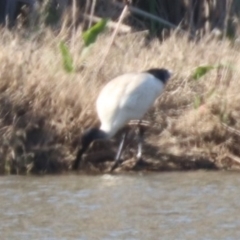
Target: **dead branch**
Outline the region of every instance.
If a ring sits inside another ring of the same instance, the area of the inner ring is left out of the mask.
[[[221,124],[224,128],[226,130],[231,133],[233,133],[238,136],[240,136],[240,131],[231,127],[226,124],[221,122]]]
[[[173,28],[179,28],[179,27],[161,18],[149,13],[139,9],[135,7],[129,6],[129,10],[132,11],[132,12],[140,15],[151,19],[155,21],[170,27]],[[114,4],[119,7],[122,8],[125,6],[123,3],[117,2],[115,0]]]
[[[131,31],[131,27],[121,23],[122,24],[119,24],[119,31],[123,32],[124,33],[130,33]],[[102,19],[101,18],[94,16],[89,15],[87,14],[82,15],[85,17],[83,18],[85,18],[92,21],[93,22],[98,22]],[[112,21],[108,21],[107,26],[108,27],[114,29],[116,29],[118,24],[118,23],[116,23]]]
[[[126,15],[129,8],[128,4],[127,6],[126,4],[120,16],[116,27],[114,32],[113,33],[109,44],[102,59],[102,60],[99,65],[98,71],[101,70],[102,67],[107,57],[107,55],[108,55],[113,44],[116,36],[119,30],[120,26],[124,19]]]

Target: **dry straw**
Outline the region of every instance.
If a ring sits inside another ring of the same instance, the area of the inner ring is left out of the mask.
[[[108,32],[100,36],[98,40],[85,60],[84,68],[71,74],[66,73],[63,69],[61,55],[59,49],[59,42],[69,33],[67,29],[62,29],[61,34],[57,35],[46,29],[27,38],[16,32],[10,32],[6,29],[1,29],[0,50],[0,101],[1,105],[0,118],[0,125],[1,137],[0,148],[1,160],[0,164],[2,173],[7,171],[16,172],[59,172],[63,170],[67,170],[74,156],[80,135],[84,128],[93,125],[98,125],[95,108],[95,101],[100,89],[107,81],[120,74],[132,71],[141,71],[148,68],[157,67],[164,67],[174,70],[174,75],[164,93],[146,117],[146,120],[151,121],[153,127],[149,129],[144,155],[147,164],[144,168],[153,170],[201,168],[238,168],[240,153],[238,146],[240,123],[239,91],[240,87],[238,66],[239,62],[239,53],[236,47],[227,40],[217,41],[206,37],[197,42],[189,42],[187,36],[180,36],[173,31],[170,37],[162,41],[154,40],[146,44],[145,36],[136,33],[129,33],[123,36],[114,36],[115,45],[111,43],[113,36]],[[71,51],[77,67],[82,66],[81,53],[83,45],[81,41],[81,29],[75,29],[74,47]],[[222,68],[214,69],[197,81],[192,78],[194,69],[202,65],[215,65],[224,64]],[[95,159],[103,155],[97,152],[99,149],[97,145],[89,153],[95,162],[85,166],[104,171],[108,165]],[[128,169],[132,167],[132,142],[129,146],[130,150],[125,154],[125,159],[129,159],[129,165],[125,164],[124,168]],[[100,151],[112,152],[116,146],[114,142],[108,143],[106,148],[100,147]],[[101,66],[101,73],[92,74]],[[108,155],[102,160],[112,160]]]

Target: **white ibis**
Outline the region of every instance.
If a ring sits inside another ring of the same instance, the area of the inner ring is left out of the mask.
[[[143,72],[133,73],[127,73],[113,79],[104,86],[99,95],[96,102],[97,112],[101,124],[100,128],[91,128],[86,130],[81,137],[81,146],[73,163],[73,169],[77,170],[82,157],[82,156],[89,146],[94,140],[111,138],[131,120],[141,120],[150,107],[154,104],[155,101],[163,91],[167,81],[171,76],[171,72],[163,68],[153,68],[155,69],[150,69]],[[127,132],[125,132],[119,147],[112,170],[117,166],[120,160]],[[142,153],[143,130],[139,128],[137,159],[141,159]]]

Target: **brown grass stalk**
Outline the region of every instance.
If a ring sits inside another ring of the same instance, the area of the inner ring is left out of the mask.
[[[122,12],[117,23],[115,30],[113,31],[111,39],[107,47],[100,63],[98,66],[98,69],[97,73],[100,69],[101,70],[102,67],[105,62],[108,55],[112,46],[113,46],[114,41],[117,35],[122,22],[123,22],[124,19],[127,13],[129,6],[126,4],[123,10],[122,11]]]

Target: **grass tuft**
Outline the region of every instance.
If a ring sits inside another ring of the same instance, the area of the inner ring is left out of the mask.
[[[82,33],[79,29],[75,34],[79,41],[75,41],[74,48],[69,47],[76,68],[73,72],[71,59],[66,63],[67,69],[63,67],[63,57],[59,49],[59,43],[68,36],[68,32],[57,35],[47,29],[33,35],[11,32],[5,29],[1,29],[0,48],[0,129],[2,138],[0,140],[0,173],[57,173],[69,170],[71,162],[74,158],[81,133],[87,127],[98,124],[95,108],[95,101],[102,86],[112,78],[125,72],[138,71],[155,67],[165,67],[173,70],[174,74],[165,91],[145,118],[153,123],[147,134],[144,150],[145,165],[136,167],[131,165],[134,154],[136,142],[129,143],[129,148],[124,157],[129,160],[129,165],[124,164],[122,169],[169,170],[194,169],[204,168],[232,169],[239,168],[240,158],[238,129],[240,129],[240,97],[239,93],[240,85],[240,74],[237,67],[240,62],[239,51],[227,41],[215,41],[204,38],[197,43],[189,42],[187,37],[179,37],[173,32],[169,38],[162,42],[155,40],[147,45],[143,35],[133,33],[123,36],[119,36],[112,47],[103,67],[99,73],[95,74],[94,70],[100,61],[110,40],[111,36],[108,32],[100,35],[82,64],[81,53],[84,44],[81,40]],[[107,143],[107,147],[97,143],[92,148],[86,156],[85,169],[93,169],[97,171],[105,171],[108,166],[106,160],[112,160],[112,153],[117,148],[116,139]],[[193,75],[200,66],[217,66],[221,66],[200,74],[202,81],[195,81]],[[225,66],[226,61],[232,68]],[[100,154],[100,150],[107,153]],[[68,70],[73,73],[68,75]]]

